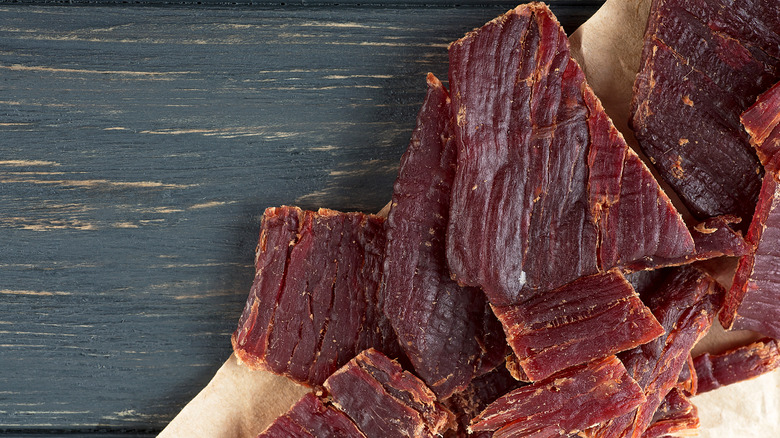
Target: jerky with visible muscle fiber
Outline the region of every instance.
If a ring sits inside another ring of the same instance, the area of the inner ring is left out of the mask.
[[[678,388],[673,388],[665,397],[661,404],[653,416],[652,421],[650,425],[641,436],[641,438],[663,438],[677,436],[692,436],[697,434],[695,431],[699,428],[700,422],[696,406],[692,404],[689,398]]]
[[[741,121],[750,138],[750,144],[754,147],[761,162],[767,171],[777,174],[780,170],[780,81],[768,91],[762,94],[752,106],[742,114]]]
[[[301,398],[288,412],[279,417],[260,434],[256,438],[367,438],[352,421],[342,412],[322,402],[314,393],[308,393]]]
[[[505,307],[583,277],[650,257],[676,259],[695,252],[694,242],[683,221],[642,161],[626,144],[587,83],[580,67],[571,57],[565,32],[547,7],[539,2],[519,6],[450,45],[450,81],[458,164],[453,190],[447,239],[447,257],[451,271],[462,284],[482,287],[493,305]]]
[[[708,392],[723,386],[751,379],[780,368],[780,351],[778,347],[778,341],[770,338],[765,338],[751,344],[727,351],[721,354],[712,354],[706,353],[694,359],[694,365],[698,379],[697,394]]]
[[[456,160],[449,115],[450,98],[440,81],[429,73],[427,96],[419,113],[411,141],[402,159],[392,198],[392,205],[386,224],[387,240],[381,291],[384,301],[384,310],[417,374],[442,399],[465,388],[476,375],[494,368],[504,357],[506,344],[501,326],[493,314],[482,291],[476,288],[459,286],[450,276],[445,257],[446,228],[449,215],[450,190],[455,172]]]

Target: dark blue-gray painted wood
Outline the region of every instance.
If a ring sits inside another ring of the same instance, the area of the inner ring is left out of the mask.
[[[230,352],[229,339],[251,283],[253,253],[262,211],[269,206],[284,204],[377,212],[389,199],[398,161],[408,140],[424,92],[426,71],[446,79],[446,44],[505,10],[506,6],[472,8],[324,7],[301,8],[209,7],[69,7],[0,5],[0,431],[153,432],[162,428],[209,380]],[[558,2],[551,6],[570,32],[595,10],[598,2]]]

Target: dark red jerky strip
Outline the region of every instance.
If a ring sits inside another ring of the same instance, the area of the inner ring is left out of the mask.
[[[750,138],[750,143],[754,147],[761,162],[767,171],[775,173],[780,172],[780,81],[768,91],[762,94],[752,106],[742,114],[741,121]]]
[[[453,274],[463,284],[482,287],[493,305],[506,306],[527,299],[542,291],[555,289],[576,279],[648,257],[677,258],[694,252],[693,240],[680,218],[649,172],[617,132],[585,80],[584,73],[571,57],[566,35],[548,8],[540,3],[522,5],[450,45],[450,82],[458,162],[451,203],[447,247],[448,263]]]
[[[641,389],[627,373],[620,361],[614,355],[586,364],[571,368],[548,378],[510,392],[487,407],[472,423],[471,429],[475,431],[495,430],[494,438],[515,436],[530,437],[555,437],[583,430],[590,426],[629,412],[645,400]]]
[[[692,356],[689,354],[684,366],[682,368],[676,384],[675,388],[682,390],[686,395],[691,396],[697,394],[698,378]]]
[[[648,342],[663,334],[664,330],[620,272],[612,271],[582,278],[562,287],[512,306],[493,308],[505,329],[507,340],[526,376],[535,381],[543,379],[563,369],[624,351]]]
[[[698,378],[698,394],[708,392],[723,386],[751,379],[780,368],[780,353],[777,340],[766,338],[757,342],[716,355],[706,353],[694,359],[694,364]]]
[[[752,214],[761,184],[761,167],[739,122],[739,115],[754,102],[757,96],[780,79],[780,14],[769,12],[778,9],[775,0],[749,0],[736,2],[728,0],[655,0],[652,5],[647,27],[639,72],[635,81],[630,123],[642,149],[670,185],[697,218],[702,219],[727,214],[741,217],[746,227]]]
[[[367,438],[345,414],[331,406],[325,405],[315,394],[309,393],[301,398],[288,412],[279,417],[256,438]]]
[[[239,358],[250,365],[287,376],[301,383],[314,386],[319,385],[333,372],[365,348],[378,347],[392,355],[402,354],[393,331],[381,310],[381,302],[378,292],[385,241],[382,218],[360,213],[342,213],[322,209],[317,212],[302,211],[294,207],[284,207],[273,212],[285,210],[288,217],[298,217],[297,240],[289,240],[290,227],[263,227],[266,239],[282,242],[272,247],[266,244],[257,257],[275,267],[285,265],[282,273],[267,279],[264,271],[258,273],[247,303],[247,309],[233,338],[234,349]],[[281,237],[271,236],[278,232],[284,233]]]
[[[420,379],[405,371],[399,365],[376,350],[367,350],[360,354],[326,380],[324,384],[334,405],[349,416],[367,437],[432,437],[443,432],[450,427],[453,420],[451,413],[438,402],[434,394]]]
[[[657,287],[645,289],[642,297],[667,333],[656,339],[619,355],[628,372],[637,382],[643,390],[647,400],[634,411],[593,428],[588,434],[592,437],[624,437],[639,438],[652,421],[653,416],[667,393],[674,387],[695,343],[708,331],[723,300],[723,289],[715,280],[705,273],[690,265],[667,270],[665,279]]]
[[[755,214],[746,238],[755,248],[755,252],[740,258],[731,288],[726,299],[726,303],[719,316],[721,324],[727,329],[743,329],[752,330],[774,338],[780,338],[780,278],[777,273],[780,262],[780,205],[780,184],[768,173],[764,179],[761,192]]]
[[[700,422],[697,409],[683,391],[677,388],[673,388],[665,397],[661,404],[653,416],[652,421],[650,425],[641,436],[643,438],[662,438],[674,436],[689,436],[696,435],[695,431],[699,428]]]
[[[381,289],[384,299],[384,310],[416,372],[441,399],[465,388],[478,372],[490,370],[503,360],[506,349],[503,330],[490,309],[483,293],[477,288],[459,286],[450,276],[445,257],[446,228],[449,215],[450,190],[455,173],[456,159],[450,124],[449,96],[439,80],[429,73],[427,96],[418,116],[410,144],[402,158],[398,177],[395,183],[391,209],[386,224],[387,240]]]

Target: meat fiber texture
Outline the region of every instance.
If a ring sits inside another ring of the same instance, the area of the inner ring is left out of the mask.
[[[464,389],[475,376],[493,368],[502,361],[507,349],[502,328],[491,310],[483,293],[477,288],[459,286],[450,276],[445,257],[445,236],[449,214],[450,191],[455,172],[456,160],[450,121],[450,98],[438,78],[429,73],[427,96],[418,116],[417,124],[408,147],[402,159],[392,198],[392,205],[386,224],[387,240],[381,289],[384,302],[384,311],[398,336],[400,342],[415,371],[442,400]]]
[[[471,429],[475,431],[495,431],[492,437],[527,437],[531,438],[554,437],[576,433],[592,425],[630,412],[645,399],[641,389],[627,373],[625,368],[614,355],[582,365],[568,369],[558,374],[512,391],[488,406],[472,423]]]
[[[458,165],[453,187],[447,241],[447,257],[451,271],[462,284],[481,287],[495,307],[515,304],[583,277],[642,260],[650,266],[653,259],[675,259],[695,253],[694,241],[682,220],[645,165],[627,145],[602,108],[570,51],[565,33],[546,5],[532,2],[508,12],[450,45],[450,83]]]
[[[300,383],[312,386],[321,385],[327,377],[365,348],[374,347],[396,357],[402,354],[393,330],[382,312],[379,290],[385,241],[382,217],[358,213],[344,213],[323,209],[316,212],[304,211],[295,207],[268,208],[264,213],[256,260],[256,276],[237,329],[232,338],[235,353],[242,362],[252,367],[287,376]]]
[[[367,438],[343,412],[323,403],[314,393],[307,393],[286,413],[278,418],[263,432],[256,438]]]
[[[780,20],[776,0],[654,0],[652,6],[646,30],[640,68],[634,86],[630,124],[642,149],[668,183],[698,220],[720,215],[732,215],[742,218],[744,227],[749,224],[759,193],[763,171],[740,123],[740,116],[759,95],[780,79]]]
[[[349,416],[368,438],[395,437],[406,437],[433,438],[453,426],[454,419],[452,414],[438,402],[435,395],[422,381],[376,350],[367,350],[356,357],[326,380],[324,385],[334,406]]]
[[[710,276],[694,267],[686,266],[667,271],[666,276],[658,286],[646,288],[642,297],[667,333],[649,343],[620,354],[620,358],[629,374],[643,390],[646,400],[638,408],[627,414],[599,425],[588,431],[589,437],[610,438],[624,437],[639,438],[651,423],[654,415],[666,395],[677,383],[682,369],[686,364],[693,346],[708,331],[723,300],[724,289]]]
[[[712,354],[706,353],[694,359],[694,363],[697,379],[697,393],[703,393],[711,391],[723,386],[751,379],[780,368],[780,353],[777,340],[766,338],[754,343],[718,354]]]
[[[741,121],[750,138],[750,143],[755,149],[760,160],[766,171],[776,174],[780,171],[780,81],[768,91],[762,94],[752,106],[742,114]]]
[[[643,438],[661,438],[679,436],[696,436],[700,423],[696,406],[692,404],[689,398],[685,395],[683,391],[677,388],[674,388],[667,393],[661,404],[654,414],[650,425],[641,436]]]

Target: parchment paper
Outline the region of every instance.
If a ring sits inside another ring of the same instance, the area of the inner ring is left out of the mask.
[[[275,418],[284,412],[308,390],[284,378],[260,371],[251,371],[237,362],[235,355],[231,355],[212,380],[158,436],[165,438],[177,437],[243,438],[256,436]],[[573,55],[581,65],[590,84],[628,143],[637,150],[636,141],[627,126],[628,116],[634,78],[638,69],[643,37],[651,0],[608,0],[603,7],[576,31],[570,38]],[[780,372],[776,371],[753,380],[729,386],[694,398],[701,420],[700,436],[704,438],[741,437],[780,437]],[[694,348],[694,353],[719,352],[757,338],[753,332],[725,332],[718,325]],[[705,266],[718,275],[719,281],[730,286],[733,261],[721,261]],[[486,22],[495,17],[485,17]]]

